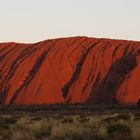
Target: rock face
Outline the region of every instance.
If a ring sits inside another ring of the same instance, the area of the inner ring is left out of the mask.
[[[71,37],[73,38],[68,38],[49,40],[33,44],[5,43],[0,43],[0,103],[8,105],[13,104],[23,104],[27,105],[34,104],[44,104],[67,103],[96,103],[117,101],[123,104],[135,104],[140,98],[140,42],[128,41],[121,40],[101,39],[82,37]]]

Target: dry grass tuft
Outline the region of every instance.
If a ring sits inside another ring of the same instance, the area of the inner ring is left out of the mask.
[[[61,111],[61,113],[54,113],[56,112],[46,113],[47,112],[41,113],[39,112],[35,113],[31,112],[27,114],[26,112],[21,114],[19,113],[17,117],[16,114],[12,115],[1,115],[0,118],[0,140],[113,140],[139,140],[140,138],[140,124],[139,113],[127,112],[126,113],[119,111],[121,112],[94,112],[90,113],[82,112],[75,114],[70,113],[72,112],[68,112],[66,113]]]

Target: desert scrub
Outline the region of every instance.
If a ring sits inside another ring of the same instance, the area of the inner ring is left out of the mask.
[[[43,111],[33,112],[35,111],[27,112],[17,112],[4,113],[0,115],[0,140],[128,140],[132,139],[132,137],[136,140],[140,140],[140,115],[139,110],[127,110],[125,113],[125,110],[120,110],[118,111],[114,110],[112,111],[108,110],[104,112],[99,110],[98,112],[94,112],[88,113],[86,110],[84,113],[82,109],[81,112],[76,112],[75,114],[70,111],[64,111],[56,112],[45,110],[47,111],[41,112]],[[132,118],[131,115],[135,119],[130,119]]]
[[[133,131],[133,136],[135,140],[140,140],[140,120],[138,121],[134,121],[130,123],[130,125]]]
[[[27,140],[31,139],[29,140],[36,139],[42,139],[42,138],[50,136],[51,131],[51,127],[47,122],[47,121],[43,119],[44,120],[37,121],[33,121],[29,122],[29,120],[25,121],[25,117],[24,120],[23,118],[21,122],[21,120],[16,124],[11,126],[10,128],[13,135],[12,136],[13,140],[15,138],[16,140],[18,135],[18,137],[23,137],[23,140],[24,140],[28,139]],[[17,135],[14,135],[16,134],[17,132]]]
[[[13,124],[16,122],[16,118],[12,117],[14,116],[8,115],[2,115],[4,116],[0,116],[0,124],[3,123],[8,125]]]
[[[7,124],[0,124],[0,140],[9,140],[10,139],[11,131],[10,132],[9,128]]]
[[[93,130],[93,128],[86,127],[81,124],[82,125],[78,125],[69,123],[62,124],[64,123],[60,123],[57,125],[52,127],[51,136],[52,139],[59,140],[97,140],[101,139],[99,140],[104,139],[99,135],[98,135],[96,131]]]
[[[64,118],[62,121],[62,123],[73,123],[74,122],[73,118]]]
[[[32,132],[31,131],[21,130],[20,129],[18,130],[13,132],[11,136],[10,140],[36,140],[36,139]]]
[[[10,139],[11,132],[9,128],[10,125],[15,123],[16,121],[12,116],[8,115],[2,115],[4,116],[0,116],[0,140],[5,140],[6,138],[6,140]]]
[[[108,125],[107,132],[107,133],[110,139],[119,140],[132,140],[132,132],[129,126],[122,124],[113,124],[109,126]]]

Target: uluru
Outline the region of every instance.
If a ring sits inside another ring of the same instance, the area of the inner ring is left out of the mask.
[[[6,105],[10,105],[14,104],[19,105],[30,105],[53,104],[66,103],[70,104],[103,103],[115,101],[124,104],[136,104],[140,97],[140,42],[136,41],[117,40],[109,39],[81,37],[70,37],[68,38],[64,38],[48,40],[32,44],[14,43],[0,43],[0,104]]]

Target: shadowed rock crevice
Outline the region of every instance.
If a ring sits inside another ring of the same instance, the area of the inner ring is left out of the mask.
[[[42,64],[47,56],[51,52],[53,44],[54,46],[56,42],[54,43],[52,43],[46,50],[45,48],[45,52],[44,50],[42,54],[41,52],[41,54],[37,59],[32,69],[29,73],[29,77],[27,78],[23,84],[24,85],[22,85],[18,88],[13,96],[10,101],[10,104],[14,104],[16,98],[20,92],[24,87],[29,85],[33,79],[34,78],[41,67]]]
[[[32,80],[35,76],[40,68],[43,62],[46,57],[47,53],[48,55],[48,50],[44,51],[46,52],[43,52],[37,60],[31,71],[29,75],[31,75],[29,77],[25,82],[15,93],[10,102],[10,104],[14,104],[14,102],[16,98],[19,93],[24,87],[25,86],[29,85]]]
[[[5,104],[5,101],[8,95],[9,89],[11,88],[8,87],[7,89],[6,87],[4,91],[1,90],[0,97],[0,104],[3,104],[1,105]]]
[[[83,65],[85,60],[87,57],[89,53],[96,45],[97,44],[99,43],[95,43],[95,44],[88,48],[84,54],[83,54],[76,67],[76,69],[71,79],[63,88],[63,97],[66,98],[69,90],[73,83],[79,79],[81,69]]]
[[[117,101],[116,94],[118,90],[122,84],[128,77],[131,72],[137,67],[137,62],[136,55],[130,53],[129,55],[123,56],[119,59],[114,62],[111,66],[108,72],[102,81],[95,85],[94,86],[93,90],[87,101],[87,103],[90,103],[94,102],[98,103],[102,103],[106,102],[107,103],[113,101]],[[125,94],[127,94],[126,92]]]
[[[0,61],[2,61],[8,54],[9,56],[9,53],[15,50],[17,49],[15,48],[19,45],[15,44],[13,48],[12,46],[12,48],[1,55],[0,56]],[[2,50],[1,54],[3,52]],[[5,49],[5,48],[4,47],[4,49]]]
[[[20,53],[20,54],[13,62],[11,65],[11,67],[7,75],[5,82],[9,81],[10,79],[15,73],[19,65],[27,58],[36,51],[36,48],[32,49],[34,48],[28,48],[24,50]]]
[[[8,83],[10,80],[13,75],[14,77],[14,73],[15,74],[17,69],[22,62],[28,57],[32,54],[33,54],[33,51],[34,53],[36,49],[32,48],[34,47],[29,48],[31,47],[28,48],[23,50],[19,55],[12,63],[8,72],[7,73],[7,74],[3,82],[3,83],[5,86],[7,82]],[[9,89],[11,88],[6,88],[6,92],[4,89],[3,94],[3,95],[5,96],[7,95],[4,95],[6,93],[8,93],[8,89]],[[2,73],[0,76],[2,77]]]

